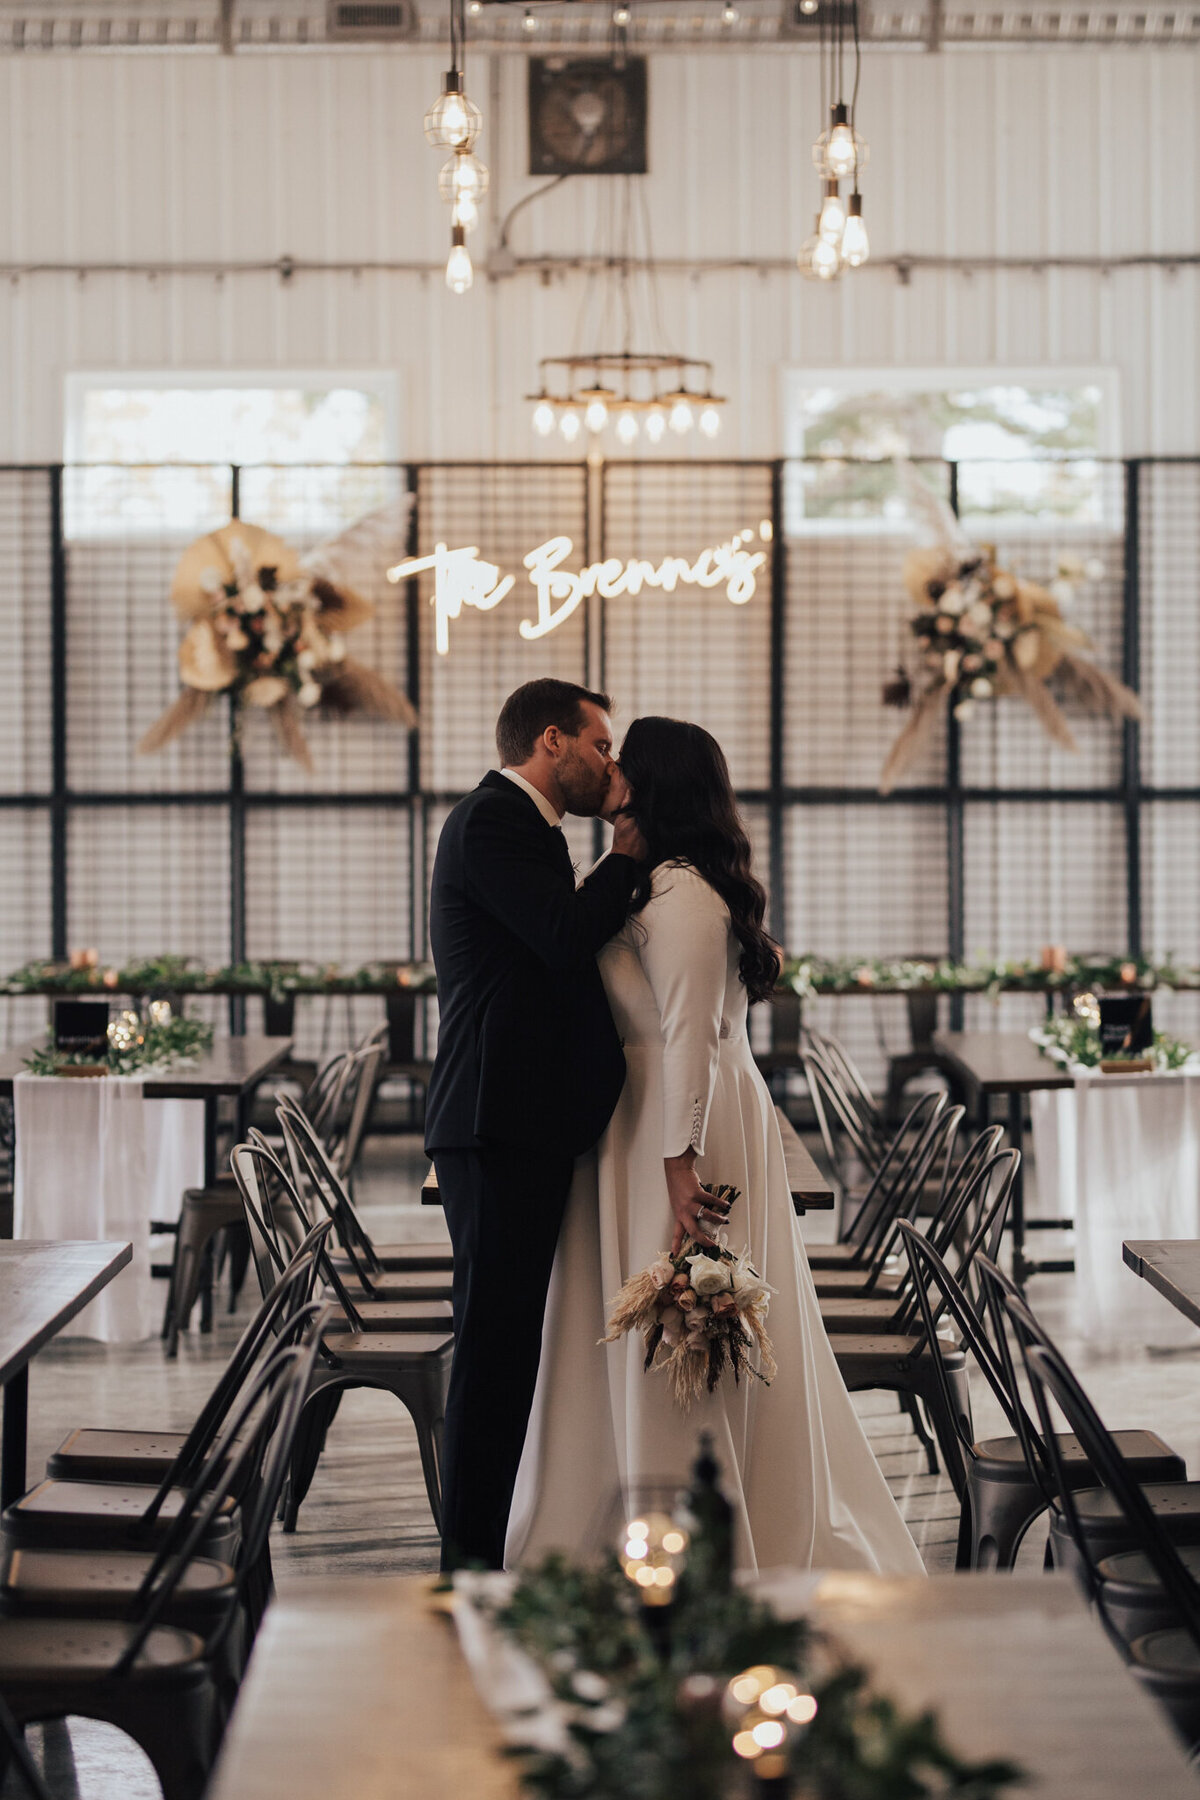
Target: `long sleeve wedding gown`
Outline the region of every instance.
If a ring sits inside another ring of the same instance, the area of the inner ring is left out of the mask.
[[[598,1151],[579,1162],[560,1238],[547,1308],[538,1385],[510,1517],[506,1554],[510,1567],[534,1560],[553,1547],[579,1552],[594,1547],[596,1522],[621,1487],[686,1479],[702,1428],[710,1430],[736,1521],[735,1563],[750,1572],[783,1565],[920,1574],[923,1566],[841,1380],[824,1327],[791,1201],[777,1120],[747,1040],[747,993],[738,976],[739,947],[722,900],[692,867],[683,864],[656,870],[651,900],[600,953],[601,972],[627,1060],[628,1080]],[[772,1385],[726,1377],[687,1415],[672,1401],[663,1375],[643,1372],[643,1344],[636,1333],[602,1348],[607,1304],[629,1278],[669,1247],[673,1228],[662,1160],[692,1147],[700,1180],[733,1184],[741,1191],[726,1232],[731,1249],[745,1247],[773,1290],[768,1326],[780,1370]]]

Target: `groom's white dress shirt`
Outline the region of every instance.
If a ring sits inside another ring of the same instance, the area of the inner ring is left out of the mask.
[[[547,824],[554,828],[561,828],[563,814],[559,813],[547,797],[523,776],[512,768],[504,767],[500,772],[530,797],[534,802]]]

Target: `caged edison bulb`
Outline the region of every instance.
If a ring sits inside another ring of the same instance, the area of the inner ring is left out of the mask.
[[[479,111],[461,90],[461,74],[451,70],[445,75],[443,92],[425,115],[424,129],[427,140],[434,146],[458,150],[470,150],[480,132],[482,121]]]
[[[454,203],[451,216],[452,225],[461,227],[466,231],[473,230],[479,221],[479,212],[474,198],[469,195],[462,195]]]
[[[541,399],[534,408],[532,419],[533,430],[540,436],[547,437],[554,431],[556,423],[556,416],[554,407],[547,399]]]
[[[438,177],[439,192],[443,200],[452,204],[468,195],[478,203],[488,191],[490,176],[486,165],[468,150],[460,150],[443,165]]]

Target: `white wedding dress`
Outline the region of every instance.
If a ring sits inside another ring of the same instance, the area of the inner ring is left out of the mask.
[[[713,1433],[725,1493],[736,1511],[736,1565],[749,1573],[780,1566],[922,1574],[923,1565],[852,1406],[829,1345],[792,1204],[774,1106],[747,1044],[747,993],[738,976],[739,947],[720,896],[688,865],[656,870],[651,901],[600,953],[600,969],[627,1059],[628,1077],[612,1121],[596,1152],[578,1163],[560,1240],[547,1305],[539,1379],[509,1522],[506,1559],[510,1567],[535,1560],[551,1549],[594,1550],[599,1522],[622,1487],[687,1478],[704,1428]],[[644,1373],[640,1334],[601,1348],[607,1305],[628,1278],[669,1247],[673,1228],[662,1161],[694,1146],[700,1180],[733,1184],[741,1191],[726,1232],[731,1249],[745,1247],[773,1290],[768,1325],[780,1371],[772,1385],[723,1377],[716,1390],[685,1415],[671,1398],[661,1373]]]

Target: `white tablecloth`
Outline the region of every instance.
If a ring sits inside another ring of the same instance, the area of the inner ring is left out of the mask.
[[[183,1188],[202,1184],[205,1110],[200,1102],[145,1100],[141,1080],[130,1078],[60,1078],[20,1075],[14,1082],[16,1152],[14,1178],[14,1234],[15,1238],[127,1240],[133,1244],[133,1260],[73,1322],[66,1334],[129,1343],[158,1334],[166,1292],[150,1276],[150,1221],[178,1219]]]
[[[1161,1347],[1200,1345],[1198,1330],[1122,1263],[1123,1239],[1200,1238],[1200,1074],[1111,1075],[1084,1072],[1073,1088],[1030,1095],[1040,1214],[1074,1218],[1076,1229],[1076,1286],[1081,1328],[1096,1348],[1116,1350],[1133,1344]]]

